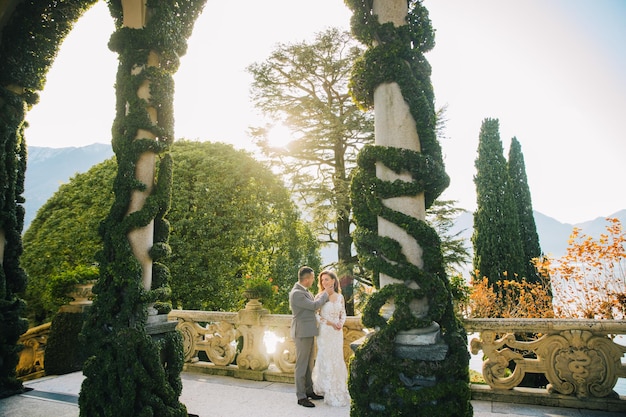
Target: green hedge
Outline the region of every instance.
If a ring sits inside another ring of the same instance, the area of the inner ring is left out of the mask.
[[[50,332],[45,352],[44,365],[45,371],[47,375],[60,375],[81,370],[86,357],[86,350],[83,342],[79,336],[84,322],[86,313],[78,312],[59,312],[52,321]]]

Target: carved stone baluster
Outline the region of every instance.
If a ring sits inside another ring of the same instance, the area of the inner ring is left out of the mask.
[[[179,323],[176,328],[181,333],[183,340],[183,346],[184,362],[197,362],[198,360],[197,354],[198,350],[197,345],[201,340],[202,338],[200,333],[202,328],[197,323],[183,319],[179,319]]]
[[[261,371],[266,370],[269,366],[269,357],[264,344],[264,339],[266,328],[267,327],[261,324],[261,317],[268,314],[268,310],[264,309],[260,303],[255,303],[249,302],[244,310],[239,311],[239,325],[238,330],[243,338],[243,346],[242,350],[237,357],[237,364],[240,369],[248,369],[256,371]]]
[[[233,343],[237,336],[237,332],[232,324],[225,322],[218,322],[208,326],[207,333],[205,337],[205,343],[206,347],[204,350],[209,358],[215,365],[222,366],[230,365],[233,361],[236,355],[236,349]]]
[[[290,336],[290,326],[281,326],[273,329],[274,333],[279,339],[276,345],[276,348],[273,356],[274,364],[278,367],[281,372],[290,374],[294,373],[296,357],[295,344],[294,340]]]
[[[343,348],[344,360],[347,366],[354,352],[351,346],[352,343],[364,337],[366,334],[363,330],[362,325],[359,320],[351,322],[347,320],[344,326],[343,331]]]

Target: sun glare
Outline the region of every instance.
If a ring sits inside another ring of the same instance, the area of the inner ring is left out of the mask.
[[[268,139],[270,146],[279,148],[285,147],[294,139],[293,134],[287,127],[282,124],[277,124],[270,129],[268,133]]]

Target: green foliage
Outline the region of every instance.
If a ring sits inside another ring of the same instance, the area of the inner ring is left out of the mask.
[[[458,269],[466,264],[472,259],[468,249],[465,245],[465,238],[459,237],[462,231],[458,232],[451,236],[450,229],[453,227],[455,219],[462,213],[467,211],[455,206],[456,201],[452,200],[435,200],[432,205],[427,211],[426,216],[427,220],[436,231],[441,240],[441,247],[446,273],[451,276],[463,274]]]
[[[523,250],[525,268],[522,272],[523,276],[528,282],[535,283],[541,282],[541,278],[538,274],[532,260],[538,258],[542,255],[532,205],[531,193],[528,184],[523,155],[519,141],[514,137],[511,141],[508,162],[508,171],[511,190],[516,207],[518,216],[520,237]]]
[[[20,94],[30,107],[38,101],[37,91],[43,89],[46,79],[46,75],[56,56],[61,43],[73,27],[75,23],[97,0],[27,0],[18,2],[2,31],[2,41],[0,45],[0,83],[3,87],[13,85],[25,89]]]
[[[263,303],[275,313],[289,313],[288,293],[292,286],[299,266],[305,264],[320,268],[317,244],[312,232],[300,219],[286,189],[271,171],[244,152],[235,150],[232,146],[218,143],[178,141],[172,145],[173,172],[172,199],[166,228],[171,231],[169,242],[172,254],[168,259],[170,282],[173,303],[177,308],[234,311],[244,305],[240,290],[246,275],[271,280],[279,289],[272,300]],[[76,269],[95,262],[95,253],[102,248],[102,241],[97,232],[98,225],[113,202],[113,194],[109,190],[114,180],[116,164],[113,158],[93,167],[86,173],[76,175],[56,192],[42,207],[24,237],[23,265],[32,278],[26,291],[30,315],[48,317],[56,313],[61,299],[52,304],[43,301],[52,299],[50,283],[56,277],[72,277]],[[162,269],[154,267],[153,281]],[[164,250],[155,245],[150,253]],[[92,189],[102,189],[101,193],[94,194]]]
[[[356,258],[352,252],[352,238],[351,234],[352,214],[349,186],[358,151],[364,144],[371,143],[373,138],[373,113],[360,111],[349,95],[348,84],[351,67],[362,51],[350,34],[331,28],[316,35],[314,41],[289,44],[280,44],[264,62],[252,64],[248,69],[254,78],[251,89],[253,102],[265,115],[270,117],[277,123],[283,123],[292,133],[291,143],[284,147],[274,147],[267,136],[272,132],[266,127],[253,129],[253,134],[262,150],[286,179],[292,189],[298,193],[303,209],[313,220],[315,231],[322,243],[331,243],[337,245],[339,275],[352,275]]]
[[[459,237],[462,231],[450,235],[450,230],[459,214],[464,213],[466,210],[455,206],[456,201],[452,200],[435,200],[432,206],[427,210],[426,215],[427,222],[434,228],[441,240],[441,248],[444,266],[450,282],[450,290],[456,314],[461,318],[466,316],[471,292],[471,288],[467,283],[460,268],[465,265],[472,259],[468,249],[465,245],[465,238]]]
[[[450,275],[450,290],[454,305],[457,317],[464,318],[469,315],[469,308],[472,292],[472,287],[467,282],[464,275]]]
[[[243,299],[237,296],[246,276],[273,280],[273,284],[279,287],[273,312],[289,313],[288,295],[300,266],[304,264],[318,266],[320,262],[317,252],[317,245],[312,232],[300,219],[286,189],[271,171],[242,151],[235,151],[230,145],[190,142],[175,142],[174,147],[175,167],[174,198],[169,216],[172,226],[171,244],[174,251],[169,265],[174,278],[172,282],[173,298],[176,308],[233,311],[243,306]]]
[[[518,213],[510,185],[506,161],[503,155],[503,149],[499,134],[499,121],[495,119],[485,119],[482,124],[479,139],[478,157],[475,162],[477,172],[474,181],[476,186],[477,202],[477,208],[474,214],[474,232],[471,238],[474,248],[473,269],[479,273],[476,280],[486,276],[492,285],[501,280],[522,278],[525,271],[524,254],[520,238]]]
[[[98,175],[76,175],[70,179],[69,183],[61,185],[55,194],[39,210],[31,225],[24,235],[24,253],[22,257],[22,263],[29,276],[29,282],[24,297],[27,301],[28,316],[33,324],[40,324],[50,320],[64,302],[63,288],[59,288],[54,295],[50,294],[53,277],[60,277],[61,282],[72,276],[74,268],[87,268],[95,263],[94,255],[102,246],[102,240],[98,233],[98,227],[106,215],[113,202],[112,183],[116,167],[114,163],[102,163],[93,168]],[[92,190],[100,190],[97,194]]]
[[[347,0],[347,4],[353,10],[352,29],[357,38],[370,47],[354,67],[351,83],[351,93],[364,108],[372,106],[374,89],[382,83],[397,82],[415,120],[422,152],[376,146],[365,147],[359,154],[358,167],[352,182],[352,198],[357,229],[353,237],[363,266],[373,271],[374,283],[379,287],[378,277],[381,272],[404,283],[385,285],[370,297],[363,313],[364,326],[377,329],[356,352],[350,367],[349,387],[353,402],[351,412],[353,416],[421,415],[428,416],[468,416],[473,413],[470,401],[468,364],[469,358],[466,348],[465,333],[454,313],[448,280],[445,272],[440,240],[435,230],[425,222],[392,210],[382,203],[383,199],[424,193],[427,209],[448,185],[449,179],[445,172],[440,148],[436,136],[436,117],[430,80],[430,67],[423,54],[434,46],[434,33],[425,7],[418,1],[410,1],[407,25],[396,27],[390,23],[380,24],[372,11],[371,3],[363,0]],[[444,361],[418,361],[398,358],[394,351],[394,340],[399,331],[429,326],[433,320],[440,324],[448,351]],[[398,242],[393,239],[378,236],[378,217],[394,223],[415,239],[423,250],[423,269],[407,261]],[[381,163],[395,172],[408,172],[413,178],[412,182],[385,182],[376,177],[376,163]],[[417,318],[410,312],[411,300],[427,298],[429,308],[425,317]],[[389,321],[381,316],[380,308],[393,297],[395,309]],[[432,386],[413,385],[413,378],[432,378],[436,383]],[[416,282],[420,289],[407,287],[410,282]]]
[[[183,388],[180,376],[183,366],[182,337],[179,332],[171,332],[161,339],[153,339],[140,329],[126,327],[120,329],[113,338],[108,333],[99,355],[89,357],[82,370],[86,378],[83,383],[79,400],[81,415],[87,410],[97,410],[90,415],[105,416],[127,416],[129,410],[134,410],[133,416],[147,416],[187,417],[186,407],[177,400]],[[155,354],[166,359],[164,364],[151,360]]]
[[[244,280],[243,293],[246,298],[266,300],[270,303],[275,292],[278,288],[272,284],[273,279],[260,278],[256,277],[246,276]]]
[[[24,130],[24,117],[26,106],[22,99],[13,95],[10,91],[0,88],[0,166],[0,226],[0,255],[3,259],[0,263],[0,398],[22,390],[22,383],[16,379],[15,368],[18,362],[18,353],[20,348],[17,344],[19,336],[28,329],[27,321],[21,318],[24,308],[24,302],[17,296],[26,287],[27,277],[20,264],[20,258],[22,251],[21,233],[24,219],[23,195],[24,187],[24,175],[26,167],[26,147],[23,136]]]
[[[51,309],[56,308],[73,300],[68,294],[74,289],[77,284],[83,284],[91,281],[95,282],[98,279],[99,273],[97,266],[93,265],[91,266],[79,265],[71,269],[64,271],[57,275],[51,276],[47,284],[48,289],[44,292],[43,297],[45,300],[48,296],[50,299],[44,301]]]
[[[60,312],[53,319],[45,353],[45,370],[47,375],[60,375],[80,370],[86,357],[86,353],[84,344],[79,338],[85,317],[85,313],[71,312]]]

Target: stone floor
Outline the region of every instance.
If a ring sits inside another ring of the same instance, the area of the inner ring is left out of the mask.
[[[253,381],[221,376],[207,375],[186,372],[182,374],[183,386],[181,401],[187,406],[188,412],[204,417],[270,416],[277,417],[349,417],[349,407],[338,408],[327,406],[321,401],[316,401],[317,407],[312,409],[301,407],[296,404],[295,389],[292,384]],[[79,413],[77,402],[81,383],[83,379],[82,373],[78,372],[61,376],[50,376],[26,382],[25,386],[33,389],[23,394],[0,400],[0,417],[77,417]],[[472,401],[475,417],[531,416],[536,417],[624,417],[623,413],[615,413],[564,408],[522,405],[487,401]]]

